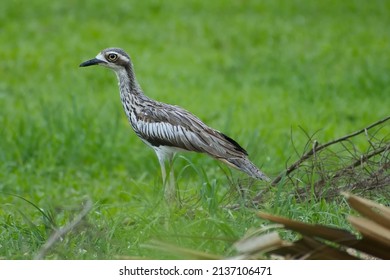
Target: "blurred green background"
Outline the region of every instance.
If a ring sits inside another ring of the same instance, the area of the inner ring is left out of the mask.
[[[231,197],[236,188],[229,178],[245,181],[245,175],[232,171],[206,156],[186,154],[176,160],[175,169],[183,202],[180,208],[173,210],[164,204],[159,165],[153,151],[144,145],[131,130],[121,107],[116,79],[110,71],[100,68],[80,69],[78,65],[108,47],[121,47],[131,55],[139,83],[149,97],[183,107],[197,115],[206,123],[230,136],[248,150],[251,159],[269,176],[275,176],[297,157],[294,149],[302,150],[308,138],[299,127],[323,143],[361,128],[389,114],[390,98],[390,2],[385,0],[307,1],[299,0],[259,1],[175,1],[90,1],[4,0],[0,10],[0,244],[0,258],[32,258],[51,233],[51,226],[59,227],[67,223],[75,214],[86,197],[92,200],[94,207],[83,227],[70,235],[53,249],[47,257],[64,259],[119,258],[126,256],[157,258],[171,258],[175,256],[141,247],[152,239],[160,239],[182,246],[214,253],[229,254],[231,243],[249,228],[262,224],[249,209],[243,209],[233,212],[222,207],[226,197]],[[327,203],[294,203],[273,199],[272,194],[261,210],[310,221],[346,227],[341,216],[350,210],[346,205]],[[292,190],[284,190],[286,200]]]

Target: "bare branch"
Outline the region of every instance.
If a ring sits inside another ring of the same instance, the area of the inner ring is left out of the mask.
[[[384,152],[385,151],[390,149],[390,144],[386,145],[388,146],[384,146],[376,149],[367,154],[364,155],[348,166],[337,172],[330,178],[333,179],[337,178],[341,176],[345,173],[345,170],[350,170],[361,165],[366,162],[371,158]],[[316,188],[324,182],[324,180],[322,179],[314,184]]]
[[[295,170],[304,162],[314,154],[314,153],[326,148],[336,143],[338,143],[363,133],[365,133],[370,129],[379,125],[389,120],[390,116],[388,116],[360,130],[350,134],[344,136],[334,140],[326,143],[322,145],[318,145],[315,149],[311,149],[308,151],[300,158],[279,175],[270,183],[273,185],[275,185],[280,182],[280,181],[283,177],[288,175]]]

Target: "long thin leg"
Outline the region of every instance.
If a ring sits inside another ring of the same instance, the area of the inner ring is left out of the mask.
[[[169,177],[166,176],[165,179],[164,185],[165,191],[164,196],[165,194],[165,198],[168,203],[174,202],[176,199],[176,186],[174,174],[173,165],[172,166],[173,161],[173,157],[171,154],[168,159],[164,163],[164,164],[168,164],[168,170],[167,170],[169,174],[168,175]]]
[[[162,157],[161,159],[158,155],[158,157],[161,169],[161,174],[164,187],[166,183],[166,176],[165,161]]]
[[[160,164],[163,183],[165,200],[169,203],[175,201],[176,195],[176,186],[173,169],[172,166],[173,158],[173,154],[169,153],[165,153],[159,150],[155,149]],[[169,177],[167,177],[166,168],[165,164],[166,166],[167,162],[169,164],[168,169]]]
[[[168,200],[172,201],[176,199],[176,185],[174,173],[173,162],[173,156],[171,156],[168,161],[169,167],[168,166],[169,178],[169,182],[166,184],[165,189],[165,196]]]

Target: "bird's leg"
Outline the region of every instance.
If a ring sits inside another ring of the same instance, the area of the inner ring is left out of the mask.
[[[159,161],[161,169],[161,173],[163,184],[164,188],[165,187],[166,181],[166,174],[165,163],[164,159],[160,159],[160,158],[159,156]]]
[[[174,201],[176,198],[176,185],[174,173],[173,162],[173,157],[170,157],[168,161],[169,166],[168,167],[169,178],[168,181],[165,186],[165,196],[168,202],[169,201]]]
[[[174,202],[176,199],[176,186],[174,174],[173,163],[173,156],[170,155],[166,162],[164,163],[168,164],[168,168],[167,169],[168,173],[168,177],[166,174],[164,184],[165,191],[164,195],[167,202],[170,203]]]
[[[170,155],[158,153],[157,154],[161,168],[161,172],[163,181],[164,192],[165,200],[169,203],[171,203],[175,201],[176,195],[176,186],[173,169],[173,155],[169,154]],[[165,164],[168,164],[168,169],[167,171],[166,168]],[[168,175],[167,177],[167,172],[168,170]]]

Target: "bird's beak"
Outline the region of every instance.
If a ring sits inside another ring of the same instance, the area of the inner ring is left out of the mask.
[[[80,67],[84,67],[88,66],[97,65],[102,63],[106,63],[105,61],[95,58],[92,59],[84,62],[79,65]]]

